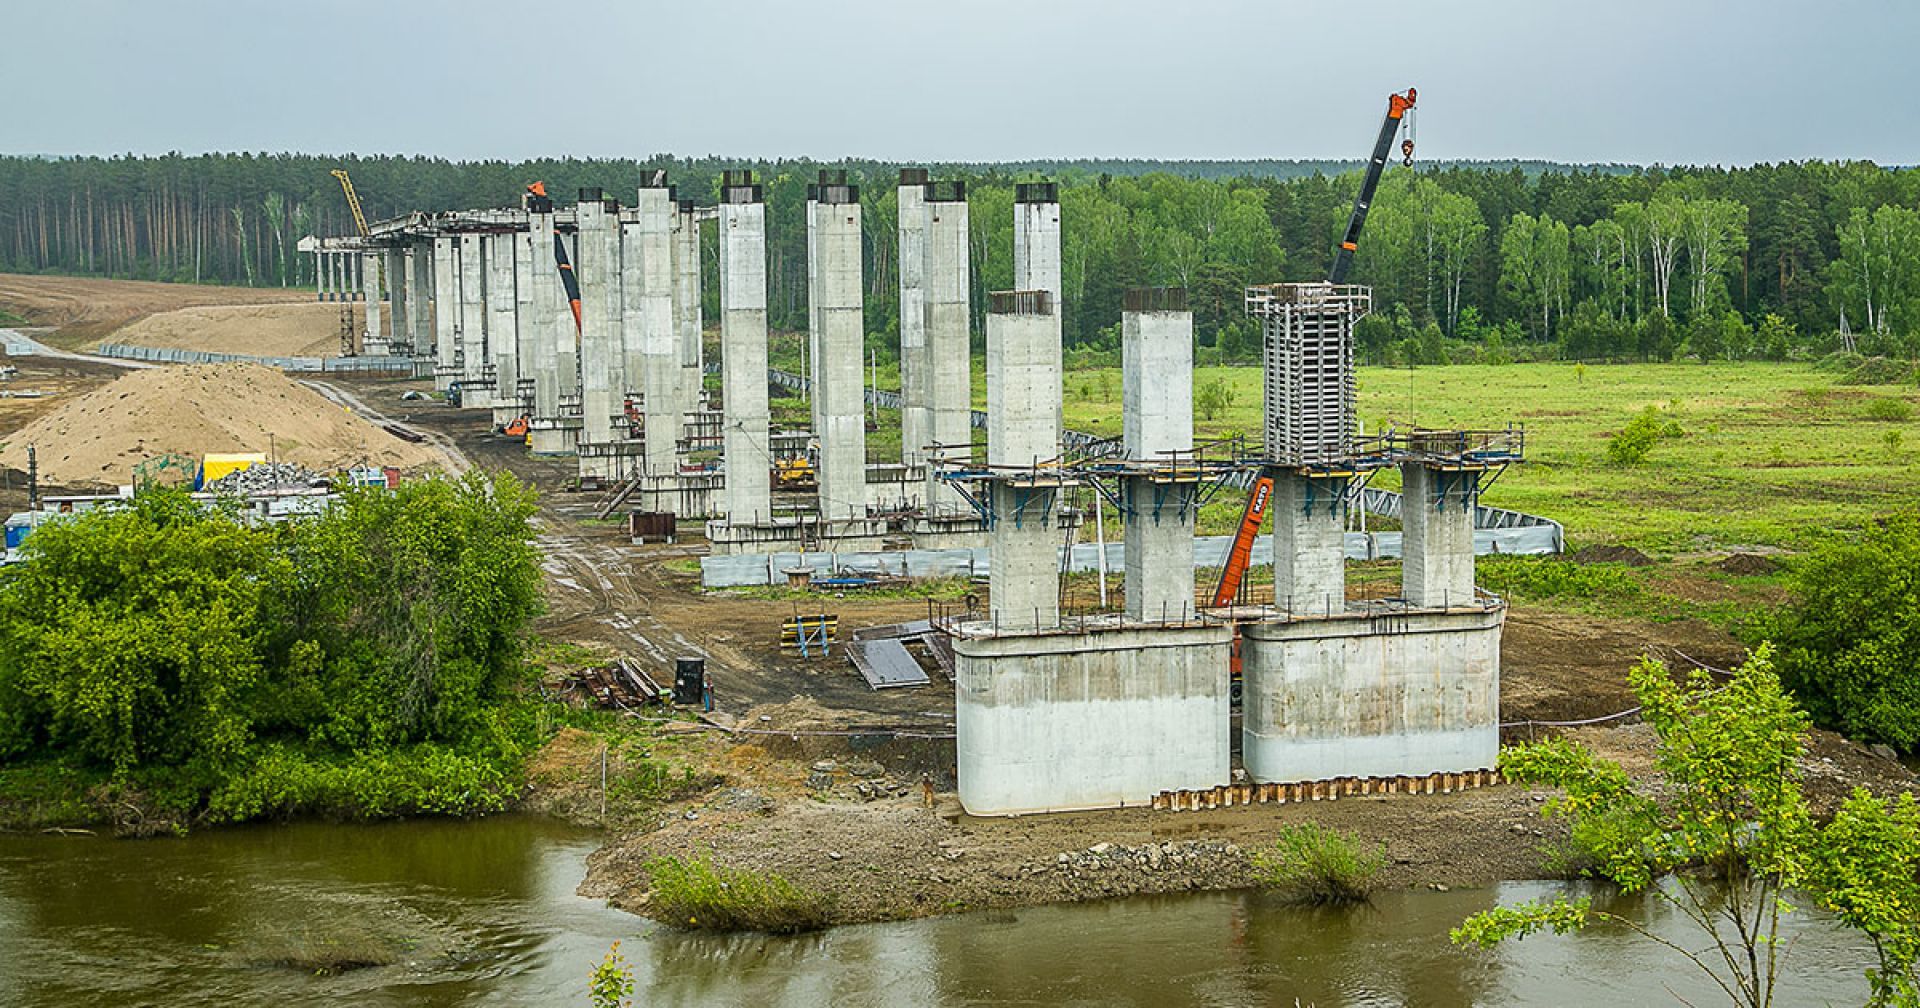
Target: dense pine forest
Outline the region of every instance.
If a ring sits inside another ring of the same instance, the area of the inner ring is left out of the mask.
[[[1363,353],[1373,360],[1414,363],[1559,357],[1579,359],[1784,359],[1841,351],[1907,357],[1920,354],[1920,171],[1854,163],[1806,162],[1738,168],[1647,168],[1504,162],[1390,168],[1374,207],[1352,280],[1375,285],[1376,311],[1360,331]],[[293,250],[300,236],[349,234],[353,227],[330,169],[349,168],[371,216],[513,204],[527,181],[544,180],[557,195],[596,186],[617,197],[654,168],[665,168],[683,196],[710,203],[723,168],[754,167],[767,188],[772,322],[787,329],[805,326],[803,192],[821,165],[806,160],[750,164],[726,159],[546,160],[522,163],[240,154],[111,158],[0,157],[0,271],[80,273],[128,278],[264,286],[312,285],[312,265]],[[1255,333],[1238,308],[1245,284],[1322,277],[1359,182],[1356,163],[1065,161],[935,167],[935,177],[966,180],[972,212],[975,286],[981,292],[1010,284],[1012,185],[1017,181],[1054,177],[1062,183],[1066,339],[1070,347],[1095,355],[1115,347],[1121,291],[1136,284],[1181,284],[1191,290],[1203,360],[1245,360],[1258,354]],[[831,165],[864,187],[870,332],[883,354],[895,333],[895,164],[848,160]]]

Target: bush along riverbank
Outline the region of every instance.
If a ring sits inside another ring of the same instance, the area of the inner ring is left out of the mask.
[[[41,527],[28,542],[28,560],[0,574],[0,826],[11,829],[107,825],[125,834],[173,832],[204,824],[307,815],[354,818],[424,813],[465,815],[503,810],[518,794],[523,762],[542,737],[524,652],[527,627],[540,607],[540,578],[530,525],[534,494],[506,474],[411,482],[394,491],[355,491],[321,515],[272,526],[249,525],[221,505],[197,503],[178,491],[149,488],[124,509],[90,512]]]

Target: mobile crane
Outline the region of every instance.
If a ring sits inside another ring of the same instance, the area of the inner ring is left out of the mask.
[[[1414,109],[1417,95],[1413,87],[1402,93],[1390,94],[1388,107],[1344,234],[1329,272],[1328,286],[1341,284],[1347,275],[1396,134],[1407,121],[1407,114]],[[1264,521],[1273,492],[1276,467],[1268,465],[1258,471],[1212,598],[1214,608],[1230,606],[1238,595],[1251,555],[1253,544]],[[1403,164],[1413,165],[1414,141],[1410,134],[1400,145]],[[1235,666],[1238,662],[1236,633]]]
[[[330,173],[340,183],[359,236],[363,241],[370,237],[370,231],[356,190],[347,171],[343,169],[334,169]],[[341,356],[357,356],[358,350],[352,304],[350,300],[343,305],[341,323]],[[383,286],[384,261],[376,258],[374,282],[370,286],[367,296],[377,298]]]

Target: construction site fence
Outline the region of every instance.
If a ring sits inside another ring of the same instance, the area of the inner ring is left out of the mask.
[[[807,567],[824,576],[835,573],[886,577],[931,578],[977,578],[991,573],[987,547],[847,552],[780,552],[701,557],[703,588],[720,588],[786,584],[788,569]],[[1542,526],[1477,529],[1474,534],[1477,555],[1547,555],[1561,552],[1563,543],[1558,524]],[[1345,552],[1350,561],[1394,559],[1401,555],[1401,532],[1351,533],[1345,533]],[[1058,548],[1056,560],[1069,572],[1087,572],[1099,570],[1099,545],[1086,543]],[[1195,538],[1196,567],[1224,567],[1232,536],[1207,536]],[[1106,569],[1115,574],[1124,571],[1124,543],[1114,542],[1106,544]],[[1251,563],[1256,566],[1272,564],[1272,540],[1264,535],[1254,542]]]
[[[100,356],[160,363],[200,364],[217,363],[253,363],[293,372],[332,373],[372,373],[430,378],[435,373],[433,360],[388,356],[333,357],[277,357],[152,347],[104,342],[94,352]]]

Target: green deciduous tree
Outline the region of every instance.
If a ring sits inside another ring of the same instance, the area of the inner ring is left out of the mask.
[[[1782,649],[1782,676],[1819,723],[1862,740],[1884,742],[1908,751],[1920,746],[1920,513],[1907,512],[1876,521],[1851,540],[1825,545],[1794,564],[1788,580],[1795,596],[1770,630]]]
[[[1629,677],[1657,738],[1656,781],[1644,783],[1577,743],[1562,739],[1512,747],[1501,755],[1502,771],[1515,780],[1564,789],[1547,807],[1547,814],[1586,824],[1594,873],[1631,893],[1644,893],[1684,915],[1706,938],[1705,947],[1662,937],[1629,918],[1597,909],[1586,898],[1510,907],[1475,915],[1452,933],[1455,943],[1488,946],[1548,929],[1563,933],[1599,920],[1617,924],[1660,944],[1713,980],[1734,1004],[1755,1008],[1771,1006],[1783,948],[1778,935],[1788,892],[1810,877],[1813,833],[1795,762],[1801,752],[1806,719],[1782,689],[1763,647],[1723,684],[1698,671],[1679,684],[1662,663],[1646,659]]]

